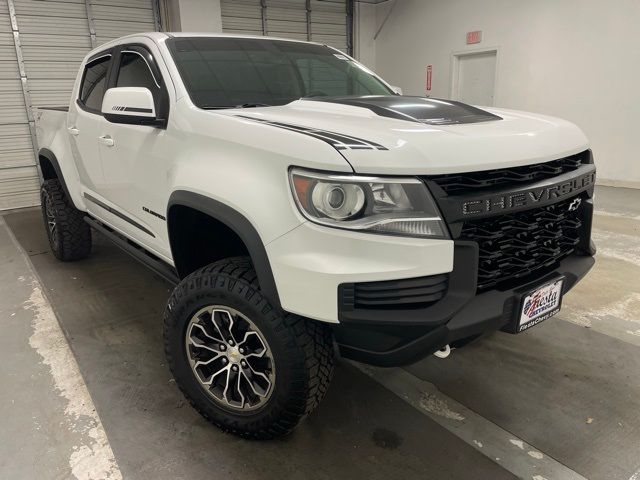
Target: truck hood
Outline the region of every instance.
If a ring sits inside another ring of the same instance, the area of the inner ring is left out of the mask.
[[[538,163],[572,155],[588,148],[588,142],[581,130],[572,123],[552,117],[504,109],[475,107],[447,100],[402,96],[387,97],[323,98],[299,100],[280,106],[224,110],[225,114],[236,116],[306,135],[331,144],[351,165],[356,172],[372,174],[436,174],[495,169]]]

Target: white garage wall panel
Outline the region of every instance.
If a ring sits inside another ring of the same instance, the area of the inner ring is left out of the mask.
[[[266,8],[266,22],[267,32],[269,36],[289,38],[306,41],[309,40],[307,22],[307,6],[305,0],[268,0],[265,2]]]
[[[26,106],[22,88],[8,5],[6,0],[0,0],[0,209],[4,209],[37,204],[38,181],[33,146],[30,133]]]
[[[265,35],[302,40],[311,40],[329,45],[346,52],[350,51],[348,5],[347,0],[222,0],[221,5],[222,25],[224,33],[229,33],[251,35]]]
[[[245,35],[263,35],[262,14],[262,8],[260,0],[222,0],[221,7],[222,24],[224,33],[229,33]]]
[[[28,0],[14,0],[22,47],[32,104],[37,107],[67,105],[69,98],[81,60],[91,48],[84,0],[78,0],[71,2]]]
[[[348,45],[347,8],[347,2],[343,0],[329,1],[311,0],[310,4],[311,12],[311,40],[329,45],[347,53],[351,53]]]
[[[90,2],[96,36],[98,45],[125,35],[158,30],[154,13],[153,0],[91,0]]]
[[[35,161],[34,148],[29,127],[29,108],[67,105],[81,60],[91,48],[124,35],[159,29],[159,13],[156,0],[11,0],[15,8],[15,18],[18,29],[30,106],[25,104],[12,28],[8,0],[0,0],[0,210],[30,206],[39,204],[39,180]]]

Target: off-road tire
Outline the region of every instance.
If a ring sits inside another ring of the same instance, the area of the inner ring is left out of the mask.
[[[83,220],[84,213],[76,209],[69,198],[65,194],[59,179],[50,179],[43,182],[40,193],[42,214],[51,250],[56,258],[62,261],[73,261],[85,258],[90,254],[92,246],[92,239],[90,226]],[[50,228],[49,220],[55,220],[55,229]]]
[[[316,408],[326,393],[333,373],[334,357],[332,331],[320,322],[308,320],[282,311],[272,306],[260,290],[255,272],[248,257],[235,257],[211,264],[192,273],[175,288],[168,302],[164,317],[164,339],[166,356],[177,385],[194,408],[206,419],[225,431],[247,438],[269,439],[285,435],[292,431],[300,420]],[[225,305],[240,312],[252,321],[269,344],[275,365],[275,377],[273,390],[267,402],[257,410],[248,412],[229,411],[214,401],[197,379],[188,360],[186,337],[188,324],[197,311],[210,305]]]

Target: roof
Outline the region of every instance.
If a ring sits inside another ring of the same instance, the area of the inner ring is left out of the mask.
[[[139,33],[131,34],[110,41],[97,48],[103,47],[104,45],[117,44],[121,43],[128,38],[138,37],[143,36],[158,41],[171,37],[175,37],[179,38],[184,37],[199,37],[222,38],[243,38],[270,41],[274,40],[301,43],[306,43],[320,45],[326,45],[323,43],[287,38],[267,36],[236,34],[215,33],[203,32],[141,32]]]
[[[319,45],[324,45],[324,43],[280,37],[264,36],[257,35],[235,34],[214,33],[202,32],[166,32],[166,35],[176,37],[204,37],[219,38],[242,38],[264,40],[270,40],[287,41],[301,43],[307,43]]]
[[[195,37],[226,38],[242,38],[269,41],[283,41],[327,46],[326,44],[319,42],[306,41],[288,38],[266,36],[235,34],[214,33],[202,32],[142,32],[124,36],[105,43],[93,49],[86,55],[85,60],[96,53],[108,48],[118,45],[130,38],[142,37],[146,37],[157,43],[161,43],[165,40],[172,37],[178,38]]]

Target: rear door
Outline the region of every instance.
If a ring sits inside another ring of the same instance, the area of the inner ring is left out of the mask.
[[[82,185],[88,190],[89,195],[94,194],[102,188],[104,183],[104,178],[98,145],[100,136],[106,122],[101,112],[102,100],[107,87],[113,53],[110,49],[95,55],[83,66],[83,75],[75,104],[70,107],[67,123],[67,130],[70,136],[70,143],[81,180]],[[93,210],[93,206],[88,204],[89,211]]]

